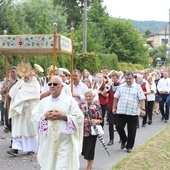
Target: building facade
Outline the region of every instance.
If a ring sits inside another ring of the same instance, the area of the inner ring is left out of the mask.
[[[166,26],[157,32],[154,33],[149,35],[146,40],[148,44],[152,47],[157,47],[165,43],[166,44],[168,49],[169,49],[170,43],[170,23],[168,23],[167,26]]]

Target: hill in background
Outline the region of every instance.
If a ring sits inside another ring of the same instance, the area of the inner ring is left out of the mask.
[[[145,33],[148,29],[149,31],[150,29],[151,33],[154,33],[165,27],[168,23],[169,22],[159,21],[139,21],[131,20],[132,24],[134,25],[136,29],[140,31],[141,33]]]
[[[160,21],[142,21],[130,20],[137,30],[138,30],[142,33],[144,33],[148,30],[152,32],[150,33],[154,33],[165,27],[167,24],[168,26],[168,22]],[[119,19],[117,18],[112,18],[115,19]]]

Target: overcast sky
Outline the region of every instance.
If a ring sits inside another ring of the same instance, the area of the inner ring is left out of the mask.
[[[169,20],[170,1],[170,0],[128,0],[104,0],[104,5],[108,6],[107,7],[107,10],[110,15],[110,16],[118,18],[133,19],[131,20],[146,21],[152,20],[159,21],[164,21],[168,22]]]

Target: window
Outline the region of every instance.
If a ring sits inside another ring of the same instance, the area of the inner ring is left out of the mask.
[[[168,44],[168,39],[161,39],[161,44],[166,43],[164,44]]]

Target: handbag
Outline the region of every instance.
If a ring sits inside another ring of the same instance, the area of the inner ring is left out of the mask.
[[[104,131],[101,125],[96,125],[98,124],[92,125],[92,123],[90,129],[91,127],[91,135],[94,135],[95,136],[99,134],[102,135],[104,134]],[[87,115],[88,119],[91,120],[90,116],[89,115],[88,113]],[[88,111],[88,107],[86,107],[86,111]],[[96,131],[94,127],[94,126],[96,126]],[[95,132],[98,130],[98,133]]]
[[[97,129],[98,130],[100,135],[103,135],[104,133],[104,131],[101,125],[95,125]],[[96,132],[96,131],[93,124],[92,126],[91,124],[91,135],[98,135]]]

